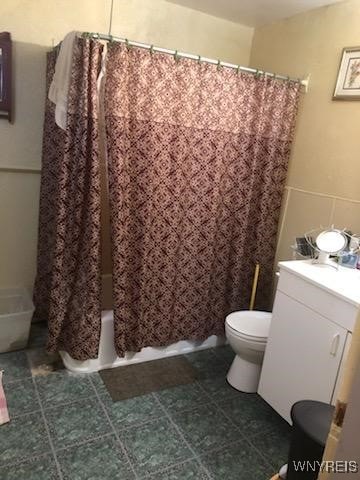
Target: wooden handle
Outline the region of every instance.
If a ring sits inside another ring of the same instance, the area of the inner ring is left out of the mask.
[[[258,281],[260,268],[260,265],[257,263],[255,267],[254,279],[253,280],[252,290],[250,302],[249,310],[253,310],[254,308],[256,294]]]

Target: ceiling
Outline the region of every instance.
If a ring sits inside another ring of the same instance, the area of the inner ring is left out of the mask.
[[[338,3],[343,0],[168,0],[168,1],[223,18],[246,25],[254,27],[292,16],[293,15],[327,5]]]

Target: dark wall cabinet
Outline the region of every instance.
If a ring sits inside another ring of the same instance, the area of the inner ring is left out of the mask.
[[[4,118],[11,122],[12,118],[12,48],[10,33],[6,32],[1,32],[0,35],[0,118]]]

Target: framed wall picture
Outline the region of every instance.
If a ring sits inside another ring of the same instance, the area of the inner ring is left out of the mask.
[[[12,93],[11,89],[12,85],[11,76],[11,56],[12,46],[11,42],[10,33],[6,32],[0,32],[0,118],[5,118],[11,121],[12,117]]]
[[[360,100],[360,47],[348,47],[343,49],[335,90],[333,97],[334,100]]]

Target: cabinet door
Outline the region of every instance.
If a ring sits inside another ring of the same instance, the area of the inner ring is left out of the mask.
[[[352,333],[348,331],[346,336],[343,353],[342,356],[338,374],[334,390],[332,397],[332,402],[331,400],[332,405],[335,405],[337,400],[342,382],[343,375],[346,367],[346,362],[350,348],[350,347],[352,340]]]
[[[317,400],[330,403],[340,364],[346,336],[346,330],[279,291],[277,290],[270,333],[265,353],[258,393],[289,423],[291,406],[297,401],[307,399]]]

